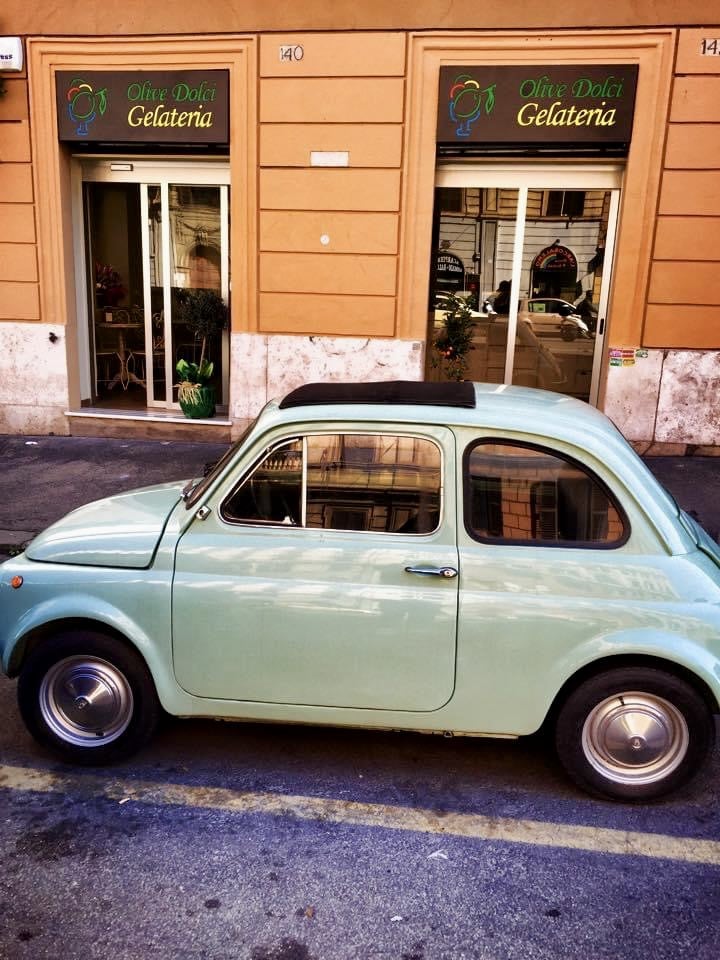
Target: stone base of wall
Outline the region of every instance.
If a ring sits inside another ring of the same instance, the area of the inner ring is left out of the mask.
[[[720,456],[720,351],[654,350],[638,350],[620,366],[610,366],[603,408],[641,455],[693,455]],[[422,380],[424,376],[424,346],[423,342],[349,337],[233,334],[231,339],[230,406],[233,434],[237,434],[271,397],[279,397],[305,382],[322,381]],[[64,329],[40,323],[0,324],[0,434],[69,435],[67,354]]]
[[[67,356],[64,327],[37,323],[0,323],[0,432],[8,434],[68,435],[69,427],[64,413],[68,406]]]
[[[720,451],[720,351],[656,350],[645,349],[635,351],[634,357],[625,366],[610,366],[603,410],[643,455],[684,455],[688,454],[717,455]]]
[[[231,340],[231,387],[230,414],[233,421],[246,421],[253,417],[269,399],[282,396],[304,383],[318,381],[375,381],[396,379],[421,380],[424,375],[424,346],[423,342],[349,337],[234,334]]]

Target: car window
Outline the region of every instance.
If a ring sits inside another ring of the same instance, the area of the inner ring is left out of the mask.
[[[294,438],[274,447],[239,485],[222,506],[221,515],[229,522],[282,524],[312,528],[397,533],[425,534],[437,529],[440,515],[441,453],[436,443],[424,438],[378,434],[333,433]]]
[[[465,455],[465,522],[468,532],[480,541],[535,545],[616,547],[628,540],[629,528],[627,518],[602,481],[578,463],[552,450],[511,441],[499,442],[482,440],[471,446]]]
[[[276,446],[268,453],[224,503],[220,511],[224,519],[235,522],[256,522],[301,525],[302,519],[303,440],[294,437]]]

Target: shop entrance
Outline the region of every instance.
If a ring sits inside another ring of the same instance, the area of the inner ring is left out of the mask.
[[[107,409],[178,409],[176,364],[181,358],[196,364],[207,358],[213,365],[212,382],[221,410],[228,398],[229,334],[227,329],[204,330],[188,321],[188,304],[203,297],[205,304],[216,295],[229,303],[229,170],[226,163],[205,162],[186,164],[146,160],[82,159],[76,166],[75,212],[76,248],[86,251],[82,267],[78,264],[78,327],[81,394],[84,404]]]
[[[596,403],[606,327],[611,267],[619,204],[622,168],[615,165],[502,167],[455,162],[437,169],[433,231],[434,248],[427,378],[462,377],[479,381],[540,387]],[[465,351],[459,364],[446,335],[448,311],[458,306],[458,296],[471,309],[469,335],[464,339]],[[451,260],[458,265],[452,273],[443,267]]]

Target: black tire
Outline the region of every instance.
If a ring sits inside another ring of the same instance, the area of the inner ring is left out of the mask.
[[[558,758],[568,774],[581,788],[594,795],[616,800],[637,801],[657,799],[685,784],[702,766],[714,743],[714,718],[708,705],[692,686],[678,677],[655,668],[628,667],[611,670],[592,677],[575,688],[560,707],[555,724],[555,745]]]
[[[579,334],[574,324],[561,324],[561,338],[565,341],[570,342],[575,340]]]
[[[135,651],[118,640],[100,633],[80,630],[60,634],[42,643],[30,654],[21,671],[18,684],[18,701],[21,714],[29,731],[38,742],[68,761],[85,765],[101,765],[120,760],[135,752],[150,738],[157,725],[161,710],[153,682],[145,663]]]

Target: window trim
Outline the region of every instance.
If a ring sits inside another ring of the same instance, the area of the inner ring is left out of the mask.
[[[446,485],[445,480],[446,458],[443,444],[439,438],[412,431],[385,430],[360,424],[351,427],[335,425],[329,425],[307,430],[298,430],[266,444],[243,472],[228,494],[224,496],[218,508],[218,518],[226,525],[236,527],[280,528],[284,530],[299,530],[330,534],[346,535],[355,533],[370,534],[378,536],[425,538],[437,535],[445,521],[446,509]],[[424,441],[432,444],[439,453],[439,496],[440,502],[437,525],[433,530],[423,533],[410,533],[399,531],[361,531],[307,526],[307,439],[312,436],[327,436],[331,435],[358,436],[380,436]],[[267,457],[282,446],[299,439],[303,446],[303,456],[301,488],[301,523],[289,525],[280,521],[253,519],[241,520],[225,516],[225,505]]]
[[[476,542],[490,545],[519,546],[532,548],[614,550],[621,548],[628,542],[632,532],[629,518],[621,503],[606,482],[587,464],[571,455],[540,443],[499,436],[483,436],[474,439],[466,445],[462,458],[463,524],[469,537]],[[623,535],[610,543],[584,540],[523,540],[515,538],[493,537],[486,537],[479,534],[472,528],[470,521],[471,492],[469,463],[472,452],[483,444],[499,444],[532,450],[559,459],[580,470],[597,484],[617,513],[623,528]]]

